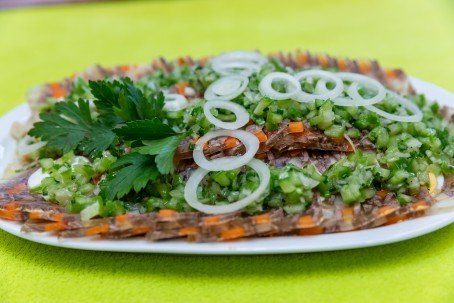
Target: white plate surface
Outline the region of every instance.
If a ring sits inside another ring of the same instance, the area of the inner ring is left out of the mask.
[[[430,215],[425,217],[407,221],[392,225],[373,229],[342,233],[311,236],[304,236],[265,238],[252,239],[223,243],[190,243],[178,240],[158,242],[148,242],[142,239],[112,240],[89,238],[67,239],[59,239],[49,234],[33,233],[24,233],[20,231],[21,225],[15,222],[0,220],[0,228],[14,235],[31,241],[54,246],[77,249],[107,251],[160,253],[195,254],[223,254],[227,255],[240,254],[265,254],[311,252],[349,249],[374,246],[406,240],[426,234],[446,226],[454,222],[454,212]],[[0,175],[2,174],[7,164],[13,160],[15,149],[15,142],[5,130],[8,130],[14,121],[24,122],[30,113],[28,108],[24,103],[10,112],[0,119],[0,127],[3,131],[0,135]],[[441,104],[454,106],[454,94],[432,84],[412,77],[411,81],[418,93],[424,93],[429,100],[436,100]]]

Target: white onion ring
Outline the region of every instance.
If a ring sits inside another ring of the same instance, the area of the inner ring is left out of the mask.
[[[197,189],[199,184],[209,171],[199,167],[190,177],[187,182],[184,191],[184,196],[188,204],[199,211],[209,214],[220,214],[233,212],[242,209],[257,200],[266,191],[270,181],[270,171],[267,165],[263,162],[253,158],[247,165],[253,169],[258,173],[260,180],[260,185],[255,191],[243,199],[227,205],[221,205],[217,206],[213,205],[207,205],[200,202],[197,196]]]
[[[390,120],[402,122],[418,122],[422,121],[423,114],[419,108],[409,100],[391,91],[386,91],[395,98],[397,102],[405,106],[407,110],[409,110],[414,114],[410,116],[402,116],[389,113],[382,110],[372,105],[364,107],[369,110],[376,113],[381,116]]]
[[[19,140],[18,142],[17,151],[20,156],[22,156],[30,154],[38,150],[47,144],[47,142],[46,141],[34,142],[32,138],[30,136],[26,135],[26,136]]]
[[[297,79],[291,75],[286,73],[278,72],[272,72],[264,77],[261,81],[259,85],[259,89],[262,94],[272,99],[279,100],[290,99],[296,97],[301,91],[301,86]],[[293,89],[287,92],[283,93],[279,92],[272,88],[272,82],[275,80],[283,80],[287,82],[287,91],[290,85]]]
[[[231,130],[239,129],[245,125],[249,122],[249,114],[244,107],[240,105],[233,102],[222,100],[214,100],[204,104],[204,113],[207,119],[213,124],[218,127]],[[212,115],[210,110],[213,108],[220,108],[228,110],[234,113],[237,119],[233,122],[224,122]]]
[[[227,76],[219,79],[212,83],[206,90],[204,94],[204,98],[209,101],[217,99],[218,100],[231,100],[235,98],[245,91],[247,87],[249,80],[246,76],[238,75],[234,75],[232,76]]]
[[[347,92],[348,94],[353,100],[346,98],[335,98],[333,101],[335,105],[342,106],[366,106],[374,104],[384,99],[386,94],[386,90],[382,84],[376,80],[366,76],[360,74],[352,73],[343,72],[335,74],[344,81],[354,82],[348,87]],[[361,84],[371,89],[375,89],[377,93],[374,97],[370,98],[363,98],[358,92],[358,85]]]
[[[197,148],[193,152],[193,159],[197,165],[209,171],[220,171],[231,170],[245,165],[255,156],[260,144],[258,139],[255,135],[243,130],[217,130],[209,132],[200,138],[196,143]],[[241,156],[230,156],[207,161],[203,151],[203,147],[205,143],[212,139],[221,136],[228,136],[237,138],[243,143],[246,149],[246,153]]]
[[[166,94],[164,95],[165,99],[165,103],[163,109],[165,111],[179,111],[183,109],[188,105],[188,101],[183,95],[177,94]]]
[[[316,92],[313,94],[302,91],[295,97],[295,100],[301,102],[313,102],[317,99],[322,100],[333,99],[339,96],[343,91],[343,84],[342,80],[333,73],[325,71],[319,70],[307,70],[299,73],[294,76],[299,83],[303,79],[311,77],[316,78],[321,78],[317,84],[316,88]],[[335,83],[335,87],[331,90],[326,88],[326,83],[325,79],[329,80]]]
[[[212,66],[213,70],[214,70],[218,73],[223,76],[240,75],[247,77],[254,73],[254,72],[258,72],[260,69],[260,65],[248,62],[219,62],[217,63],[213,63]]]
[[[211,62],[213,70],[220,74],[225,76],[232,75],[240,75],[249,76],[253,73],[259,71],[262,65],[266,63],[268,60],[266,57],[257,52],[251,51],[232,51],[230,52],[223,53],[212,59],[211,58]]]
[[[247,51],[235,50],[237,51],[233,51],[222,53],[211,60],[212,63],[221,62],[219,61],[226,62],[238,62],[238,61],[254,63],[254,64],[261,65],[262,65],[269,61],[266,57],[259,53],[254,51]]]

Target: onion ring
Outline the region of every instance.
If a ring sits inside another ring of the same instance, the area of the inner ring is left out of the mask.
[[[213,205],[207,205],[200,202],[197,196],[197,189],[202,179],[210,172],[202,168],[198,168],[190,177],[187,182],[184,191],[184,195],[185,199],[190,206],[199,211],[209,214],[220,214],[233,212],[242,209],[257,200],[266,191],[270,181],[270,171],[267,165],[263,162],[253,158],[247,165],[253,169],[258,173],[260,180],[259,187],[252,193],[243,199],[227,205],[221,205],[217,206]]]
[[[371,111],[376,113],[381,116],[390,120],[402,122],[418,122],[422,121],[423,114],[419,108],[409,100],[391,91],[386,91],[395,98],[397,102],[405,106],[407,110],[409,110],[414,114],[410,116],[402,116],[389,113],[382,110],[372,105],[364,107],[370,111]]]
[[[289,99],[293,98],[298,95],[301,91],[301,86],[297,79],[291,75],[286,73],[280,72],[272,72],[264,77],[261,81],[259,85],[259,91],[264,95],[272,99],[279,100]],[[277,79],[287,81],[287,91],[291,85],[292,90],[285,93],[277,92],[272,86],[273,81]]]
[[[204,94],[204,98],[209,101],[217,99],[218,100],[231,100],[235,98],[245,91],[247,87],[249,80],[246,76],[238,75],[234,75],[232,76],[227,76],[219,79],[212,83],[206,90]]]
[[[339,96],[343,91],[343,84],[342,80],[333,73],[325,71],[319,70],[307,70],[299,73],[294,76],[299,83],[303,79],[310,77],[320,78],[319,82],[316,87],[316,93],[313,94],[302,91],[294,98],[296,101],[303,102],[313,102],[317,99],[322,100],[333,99]],[[326,88],[326,83],[325,78],[335,83],[334,89],[330,90]],[[322,88],[324,85],[324,90],[320,89],[320,85]]]
[[[177,94],[166,94],[164,95],[165,99],[165,103],[163,109],[165,111],[179,111],[183,109],[188,105],[188,101],[183,95]]]
[[[353,101],[347,98],[335,98],[333,101],[335,105],[342,106],[366,106],[374,104],[384,99],[386,94],[386,90],[382,84],[376,80],[366,76],[360,74],[343,72],[335,74],[344,81],[354,82],[348,87],[347,91],[348,95],[353,99]],[[358,92],[358,85],[361,84],[369,88],[374,89],[378,92],[374,97],[370,98],[363,98]]]
[[[259,71],[262,65],[266,63],[268,60],[266,57],[257,52],[251,51],[232,51],[230,52],[223,53],[212,59],[211,60],[212,67],[214,71],[220,74],[225,76],[232,75],[238,75],[249,76],[253,73]]]
[[[252,160],[258,149],[260,144],[258,138],[253,134],[243,130],[216,130],[209,132],[200,138],[196,143],[197,148],[193,152],[193,158],[196,164],[208,171],[220,171],[231,170],[242,166]],[[207,161],[203,151],[203,147],[205,143],[212,139],[221,136],[228,136],[237,138],[243,143],[246,149],[246,153],[241,156],[230,156]]]
[[[213,124],[218,127],[231,130],[239,129],[245,125],[249,122],[249,114],[244,107],[240,105],[233,102],[222,100],[214,100],[208,102],[204,104],[204,113],[207,119]],[[212,115],[210,110],[213,108],[220,108],[225,109],[231,111],[235,114],[236,118],[235,122],[225,122],[219,119]]]

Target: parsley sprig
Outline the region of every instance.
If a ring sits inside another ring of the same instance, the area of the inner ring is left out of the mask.
[[[70,99],[57,103],[53,111],[39,115],[42,121],[35,123],[34,128],[28,133],[32,136],[48,142],[46,146],[59,150],[65,153],[72,150],[96,158],[101,156],[102,152],[109,149],[123,150],[127,148],[132,152],[122,156],[109,168],[110,172],[102,183],[102,194],[109,200],[123,197],[133,190],[138,192],[144,188],[150,180],[154,180],[161,174],[168,174],[174,171],[173,157],[179,144],[186,134],[178,133],[165,123],[164,96],[162,92],[155,94],[147,94],[136,86],[129,78],[111,81],[107,80],[89,82],[90,93],[94,97],[95,113],[91,112],[89,101],[80,99],[76,103]]]

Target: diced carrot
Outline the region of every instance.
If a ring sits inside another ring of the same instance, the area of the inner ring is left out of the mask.
[[[290,122],[288,127],[289,133],[300,133],[304,131],[304,127],[303,122],[299,121],[300,122]]]
[[[185,63],[186,65],[186,60],[182,57],[181,57],[177,59],[177,64],[180,66],[184,65]]]
[[[253,222],[256,224],[263,224],[267,223],[271,221],[271,216],[268,214],[261,214],[263,215],[258,215],[252,218]]]
[[[326,55],[319,55],[318,58],[319,64],[323,67],[327,67],[329,64],[328,57],[327,59]]]
[[[297,60],[299,64],[304,66],[305,65],[308,63],[308,57],[306,53],[304,52],[302,52],[297,55]]]
[[[203,147],[203,150],[207,150],[209,146],[208,142],[206,142]],[[197,140],[196,139],[192,139],[191,142],[192,144],[196,144],[197,142]]]
[[[220,216],[211,216],[203,218],[203,223],[208,226],[213,225],[214,225],[220,222]]]
[[[362,73],[366,74],[370,72],[372,68],[372,67],[369,61],[360,61],[358,65],[359,65],[359,69],[361,72]]]
[[[148,233],[150,230],[150,226],[146,225],[142,225],[144,226],[139,226],[132,229],[131,234],[134,235],[139,235]]]
[[[346,59],[342,58],[341,58],[337,60],[337,65],[339,70],[344,71],[345,71],[349,68],[348,67]]]
[[[121,65],[120,67],[122,71],[127,72],[130,70],[130,65],[124,64],[126,65]]]
[[[18,211],[2,210],[0,208],[0,218],[1,218],[9,220],[17,220],[19,213]]]
[[[184,227],[179,229],[179,233],[183,235],[196,235],[198,233],[198,229],[194,227]]]
[[[186,82],[182,82],[178,84],[177,85],[177,90],[178,94],[183,95],[185,95],[185,90],[188,85],[188,83]]]
[[[314,227],[315,225],[315,223],[311,215],[306,215],[299,218],[298,223],[298,227],[301,228],[305,228]]]
[[[174,216],[177,212],[175,210],[169,209],[161,209],[159,212],[159,216],[162,217],[169,217]]]
[[[29,212],[28,215],[28,219],[33,220],[37,220],[42,218],[42,212],[34,211],[36,212]]]
[[[261,154],[256,154],[255,157],[256,159],[263,160],[265,157],[266,159],[267,154],[265,153],[259,153]]]
[[[107,233],[109,229],[109,226],[107,225],[99,225],[97,226],[93,226],[95,227],[88,228],[85,230],[85,234],[86,236],[90,236],[98,234]]]
[[[58,221],[63,221],[66,216],[67,215],[59,213],[57,214],[52,214],[51,217],[53,220]]]
[[[239,144],[239,140],[233,137],[228,137],[224,142],[225,147],[227,148],[231,148],[235,147]]]
[[[389,225],[397,223],[408,219],[409,218],[409,214],[403,214],[398,216],[397,216],[387,221],[384,225]]]
[[[411,209],[414,211],[424,210],[428,208],[429,208],[429,204],[425,201],[420,201],[416,202],[411,205]]]
[[[246,235],[246,231],[245,229],[241,227],[236,227],[238,228],[234,228],[227,230],[225,230],[220,233],[220,238],[225,241],[225,240],[229,240],[238,238],[243,237]]]
[[[50,84],[51,93],[52,97],[57,98],[57,99],[62,98],[66,95],[66,91],[63,88],[58,82],[55,82]]]
[[[18,203],[14,202],[11,202],[6,204],[5,203],[4,208],[9,211],[14,211],[20,209],[20,205]]]
[[[342,216],[344,217],[349,216],[353,216],[353,208],[351,207],[346,207],[342,209]]]
[[[259,139],[260,144],[261,143],[266,142],[268,138],[266,134],[262,131],[259,132],[254,135]]]
[[[391,206],[384,206],[379,208],[379,215],[382,216],[387,215],[395,211],[394,210]]]
[[[49,223],[44,225],[44,231],[50,232],[48,231],[54,231],[65,230],[66,228],[66,224],[62,222],[57,222],[53,223]]]
[[[397,74],[395,70],[389,69],[385,71],[386,76],[390,78],[396,78],[397,76]]]
[[[383,199],[386,197],[388,192],[387,191],[383,189],[384,190],[381,190],[377,192],[376,191],[376,195]]]
[[[311,235],[318,235],[323,233],[323,227],[319,226],[315,226],[310,228],[304,229],[299,230],[299,235],[304,235],[302,236]]]
[[[122,215],[117,215],[115,218],[115,222],[118,223],[122,223],[128,220],[129,216],[128,214],[124,214]]]

